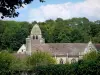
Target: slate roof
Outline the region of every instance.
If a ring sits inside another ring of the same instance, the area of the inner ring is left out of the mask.
[[[20,59],[23,59],[27,57],[28,55],[27,54],[23,54],[13,53],[14,56]]]
[[[82,51],[83,53],[87,45],[87,43],[47,43],[45,44],[36,44],[32,45],[32,52],[36,51],[37,50],[49,52],[53,54],[54,55],[67,55],[68,52],[68,55],[72,56],[72,55],[76,56],[79,55],[79,51],[81,53]]]
[[[52,54],[52,56],[56,56],[55,55],[58,57],[60,57],[67,56],[67,53],[69,58],[70,57],[79,57],[79,52],[82,53],[80,52],[84,52],[85,48],[87,47],[88,43],[46,43],[42,44],[36,44],[32,45],[32,52],[39,50],[39,51],[43,51],[48,52]],[[22,59],[23,58],[24,58],[28,55],[26,54],[20,54],[14,53],[14,57],[15,56]],[[100,51],[100,44],[94,44],[94,45],[98,51],[99,49]]]
[[[96,44],[94,45],[98,51],[99,49],[100,51],[100,44]]]

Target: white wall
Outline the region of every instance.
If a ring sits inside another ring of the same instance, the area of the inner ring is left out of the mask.
[[[56,61],[57,59],[57,64],[60,64],[60,60],[63,59],[63,62],[64,64],[67,63],[71,64],[72,59],[75,59],[77,63],[79,59],[78,57],[66,57],[62,56],[64,57],[55,57]]]
[[[23,44],[17,52],[19,54],[25,54],[26,52],[26,46]]]

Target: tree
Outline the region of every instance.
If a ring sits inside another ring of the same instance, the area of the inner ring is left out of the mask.
[[[73,29],[73,31],[71,33],[71,42],[76,42],[74,43],[78,42],[78,43],[83,41],[83,37],[81,33],[82,32],[77,29]]]
[[[19,59],[19,58],[15,58],[14,61],[11,64],[9,69],[12,70],[10,71],[11,74],[14,74],[14,75],[17,74],[20,75],[22,72],[24,72],[28,70],[28,66],[26,65],[26,59]],[[14,74],[14,73],[16,73]]]
[[[95,51],[92,51],[88,53],[83,56],[83,60],[85,61],[89,61],[93,60],[94,61],[95,59],[96,61],[99,55],[97,54],[100,54]]]
[[[1,47],[1,42],[3,33],[5,29],[5,25],[4,21],[1,21],[0,19],[0,49]]]
[[[10,66],[14,59],[13,55],[12,55],[9,53],[5,51],[1,51],[3,52],[0,52],[0,75],[9,75],[10,70]]]
[[[5,28],[2,34],[1,41],[2,45],[1,43],[2,47],[2,49],[7,49],[7,47],[10,48],[11,47],[12,39],[17,39],[15,38],[14,37],[14,36],[20,27],[19,28],[19,23],[14,21],[5,21],[5,25],[6,23]],[[14,43],[13,42],[13,44],[14,44]]]
[[[12,16],[13,18],[18,16],[19,14],[17,11],[16,13],[16,9],[18,9],[22,7],[23,7],[23,5],[31,4],[30,3],[34,0],[0,0],[0,13],[2,14],[1,18],[7,17],[11,18]],[[44,0],[39,0],[40,2],[44,2]]]
[[[96,75],[100,75],[100,68],[99,67],[100,67],[100,53],[99,52],[92,51],[86,54],[86,55],[84,55],[83,59],[80,64],[78,64],[78,70],[77,71],[78,74],[77,75],[94,75],[95,73]],[[79,62],[78,63],[79,63]]]
[[[31,56],[29,56],[27,60],[27,63],[30,67],[30,65],[33,66],[38,66],[42,65],[55,64],[56,62],[57,61],[53,58],[52,57],[49,53],[45,52],[37,51],[38,52],[34,52]]]
[[[32,29],[32,24],[30,24],[27,22],[22,22],[8,21],[0,21],[0,44],[1,50],[2,50],[6,49],[7,51],[7,49],[15,51],[19,49],[20,46],[24,43],[25,43],[25,38],[27,38],[27,37],[30,33],[31,27]]]
[[[41,29],[43,37],[44,38],[46,43],[66,43],[64,42],[68,43],[69,42],[74,43],[72,42],[77,43],[75,42],[80,43],[87,43],[90,39],[91,36],[91,40],[95,43],[100,43],[100,38],[99,40],[100,34],[100,26],[99,21],[95,22],[90,22],[88,19],[84,18],[74,18],[66,20],[64,20],[60,18],[56,19],[58,20],[47,20],[44,22],[35,22],[35,21],[31,23],[26,22],[22,22],[8,21],[2,21],[1,19],[0,24],[0,46],[1,50],[3,50],[8,49],[14,51],[18,50],[21,45],[25,43],[25,39],[26,39],[28,35],[30,35],[31,30],[34,24],[38,23]]]

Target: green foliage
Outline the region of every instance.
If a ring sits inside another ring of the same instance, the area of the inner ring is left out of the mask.
[[[49,54],[45,52],[36,52],[32,54],[34,55],[27,57],[26,55],[26,58],[20,59],[11,54],[6,51],[2,51],[1,53],[0,51],[0,75],[16,75],[14,74],[19,75],[23,72],[27,72],[32,71],[33,72],[34,67],[38,66],[43,65],[55,64],[56,62],[54,58],[51,58],[53,57]]]
[[[55,21],[50,19],[51,20],[48,20],[44,22],[39,22],[40,28],[42,29],[43,37],[45,38],[46,42],[51,43],[51,42],[54,43],[58,43],[62,42],[64,43],[68,42],[66,43],[70,42],[73,43],[73,42],[77,43],[81,43],[85,42],[85,43],[89,41],[90,39],[91,38],[93,42],[98,43],[100,42],[99,35],[100,37],[99,33],[100,35],[100,31],[99,28],[100,30],[100,25],[99,21],[97,22],[92,22],[87,19],[88,18],[82,17],[84,18],[74,18],[66,20],[64,20],[60,18],[56,19]]]
[[[31,30],[34,24],[38,23],[42,31],[43,38],[45,38],[46,43],[87,43],[90,39],[91,37],[92,42],[95,43],[100,43],[100,38],[99,40],[100,34],[100,24],[99,20],[94,22],[89,21],[87,18],[83,17],[84,18],[75,18],[64,20],[60,18],[59,18],[55,20],[47,20],[44,22],[37,22],[35,21],[31,23],[26,22],[22,22],[8,21],[1,21],[0,19],[0,46],[1,50],[5,50],[9,49],[11,52],[14,51],[18,50],[23,43],[25,43],[25,39],[26,39],[28,35],[30,35]]]
[[[16,12],[16,10],[22,7],[23,7],[23,5],[31,4],[30,3],[34,0],[0,0],[0,13],[2,14],[1,18],[7,17],[12,18],[13,16],[13,18],[18,16],[19,14],[20,13]],[[44,2],[44,0],[39,0],[40,2]]]
[[[100,58],[100,53],[92,52],[90,53],[85,56],[84,56],[83,60],[78,66],[79,69],[77,70],[79,71],[78,74],[81,75],[100,75],[100,67],[99,69],[100,65],[100,63],[99,56]]]
[[[57,61],[53,58],[52,57],[49,53],[45,52],[37,51],[38,52],[34,52],[31,56],[29,56],[27,60],[27,63],[30,67],[30,65],[33,66],[46,65],[51,64],[55,64],[56,62]]]
[[[14,57],[14,56],[5,51],[1,51],[3,52],[0,52],[0,75],[8,75],[10,71],[10,66],[13,61]]]
[[[84,56],[83,60],[79,60],[78,62],[71,64],[55,64],[55,60],[47,53],[43,52],[37,52],[33,53],[33,55],[29,57],[27,58],[29,59],[24,58],[26,59],[19,59],[15,57],[11,54],[6,51],[2,51],[1,53],[0,51],[0,75],[19,75],[23,72],[30,73],[29,75],[35,73],[35,75],[100,75],[100,53],[92,52]]]
[[[84,57],[87,57],[82,60],[80,60],[76,63],[70,64],[65,65],[67,64],[50,65],[48,65],[44,66],[46,65],[40,66],[38,66],[34,68],[34,71],[36,75],[100,75],[100,53],[92,52],[88,54],[86,54],[88,55]]]
[[[98,57],[98,53],[96,51],[92,51],[88,53],[83,56],[83,60],[85,61],[89,61],[93,60],[93,61],[97,59]]]
[[[35,74],[38,75],[78,75],[76,74],[77,68],[73,68],[76,67],[75,64],[69,65],[61,64],[57,64],[59,65],[51,65],[41,66],[37,66],[34,70]]]
[[[20,46],[24,43],[25,43],[25,39],[29,34],[32,27],[32,25],[27,22],[22,22],[8,21],[0,21],[0,48],[3,50],[10,50],[14,51],[18,50]]]
[[[10,70],[13,72],[18,71],[25,71],[29,68],[28,67],[26,64],[26,60],[25,59],[21,59],[15,58],[13,62],[12,62],[10,66]]]

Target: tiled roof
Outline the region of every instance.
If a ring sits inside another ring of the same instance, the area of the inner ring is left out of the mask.
[[[87,45],[87,43],[48,43],[44,44],[34,44],[32,47],[32,51],[41,50],[42,51],[46,51],[52,53],[54,55],[66,55],[68,53],[70,55],[79,55],[79,52],[83,52],[85,49]]]
[[[13,53],[14,56],[20,59],[22,59],[26,57],[28,55],[24,54]]]
[[[99,49],[100,51],[100,44],[96,44],[94,45],[98,51]]]

